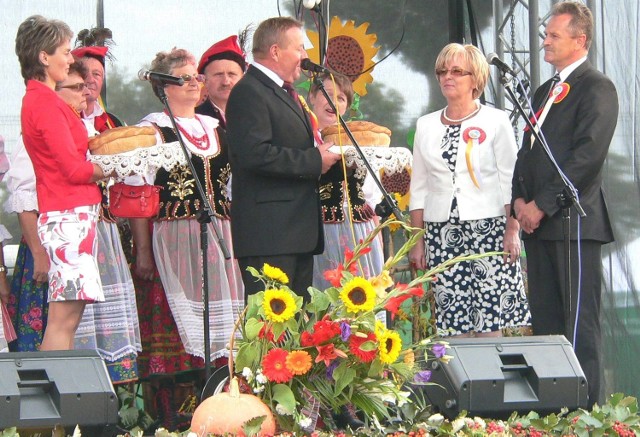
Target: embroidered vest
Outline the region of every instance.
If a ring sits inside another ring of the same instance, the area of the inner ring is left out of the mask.
[[[339,163],[331,167],[329,171],[321,176],[319,184],[320,186],[320,195],[323,218],[324,223],[336,223],[343,222],[345,218],[344,210],[343,206],[345,202],[345,187],[342,167]],[[371,207],[366,203],[364,193],[362,189],[364,182],[364,177],[360,178],[356,177],[351,170],[347,169],[348,193],[354,222],[365,222],[370,220],[376,215]]]
[[[175,166],[170,172],[161,167],[156,174],[155,184],[164,187],[160,192],[160,209],[157,220],[169,220],[195,217],[196,213],[201,209],[202,201],[192,174],[187,165]],[[227,193],[227,186],[231,174],[225,136],[218,128],[219,152],[215,155],[205,157],[190,150],[192,162],[201,184],[207,195],[215,216],[225,219],[229,219],[230,202]],[[172,128],[155,126],[159,129],[164,142],[170,142],[177,141],[177,137]]]

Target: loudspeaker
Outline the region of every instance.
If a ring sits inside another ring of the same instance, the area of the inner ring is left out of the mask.
[[[72,350],[68,351],[27,352],[0,354],[0,429],[16,426],[19,430],[48,427],[59,425],[72,429],[79,424],[83,435],[112,435],[118,422],[118,400],[112,386],[105,363],[95,350]],[[99,434],[94,430],[101,430]],[[93,432],[87,433],[90,428]]]
[[[423,392],[431,403],[433,410],[451,419],[455,417],[464,409],[471,415],[495,418],[506,418],[513,412],[526,413],[534,411],[544,414],[560,411],[563,406],[572,409],[587,406],[587,382],[570,343],[564,336],[531,336],[527,337],[482,338],[453,338],[448,340],[450,348],[446,354],[454,357],[446,364],[431,360],[428,367],[432,370],[431,385],[420,386]]]

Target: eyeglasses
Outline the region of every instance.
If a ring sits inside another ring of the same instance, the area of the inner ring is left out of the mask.
[[[194,79],[199,83],[203,83],[205,80],[205,75],[203,74],[189,75],[191,74],[184,74],[178,77],[182,78],[186,83],[187,83]]]
[[[56,86],[54,90],[58,91],[62,89],[70,89],[77,92],[80,92],[84,90],[84,88],[86,88],[89,86],[85,83],[75,83],[77,84]]]
[[[450,69],[436,69],[436,76],[440,77],[444,76],[448,73],[450,72],[453,77],[460,77],[470,75],[472,75],[472,73],[464,70],[458,67],[454,67]]]

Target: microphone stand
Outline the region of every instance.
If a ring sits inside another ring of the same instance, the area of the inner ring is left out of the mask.
[[[506,74],[501,71],[500,81],[505,88],[518,111],[525,121],[530,131],[540,146],[544,151],[546,156],[565,186],[557,196],[556,200],[557,204],[562,210],[563,238],[563,243],[565,263],[564,281],[567,295],[565,301],[565,336],[573,343],[575,319],[575,314],[572,303],[571,274],[571,251],[570,240],[571,206],[575,207],[580,217],[586,217],[586,214],[580,204],[577,195],[576,189],[564,174],[556,162],[550,149],[540,130],[536,130],[532,122],[517,98],[509,79],[507,79]],[[526,90],[520,90],[525,94]],[[525,196],[529,195],[525,191]]]
[[[364,163],[367,170],[384,196],[381,203],[376,206],[376,212],[382,217],[386,219],[392,212],[398,220],[401,220],[402,214],[393,198],[389,194],[382,184],[378,176],[374,171],[364,155],[361,148],[353,136],[353,135],[343,118],[336,107],[332,99],[327,92],[322,81],[314,72],[313,79],[315,84],[322,93],[337,117],[341,126],[351,141],[354,148]]]
[[[181,134],[177,126],[176,121],[171,110],[163,85],[159,84],[157,87],[160,98],[168,115],[175,133],[184,155],[188,166],[194,178],[197,190],[202,200],[203,204],[202,209],[197,212],[196,217],[200,225],[201,252],[202,270],[202,282],[203,286],[202,293],[203,308],[204,350],[205,380],[209,379],[211,373],[210,348],[210,327],[208,265],[207,259],[208,247],[208,228],[207,224],[211,224],[213,229],[221,251],[225,259],[229,260],[231,257],[225,241],[213,218],[214,217],[213,210],[205,191],[199,179]]]

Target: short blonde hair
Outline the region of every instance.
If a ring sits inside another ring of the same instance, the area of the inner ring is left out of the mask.
[[[435,71],[443,69],[456,58],[459,57],[464,60],[475,82],[475,87],[473,91],[473,98],[476,99],[482,94],[489,78],[489,66],[484,55],[478,48],[470,44],[464,45],[457,43],[450,43],[443,48],[436,59],[435,67]]]
[[[174,47],[169,52],[158,52],[151,64],[151,70],[157,72],[172,75],[174,69],[182,67],[189,64],[197,66],[196,58],[187,50]],[[154,94],[160,99],[160,92],[158,87],[164,87],[163,85],[155,82],[156,81],[150,81]]]

